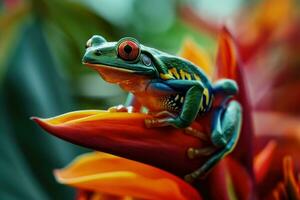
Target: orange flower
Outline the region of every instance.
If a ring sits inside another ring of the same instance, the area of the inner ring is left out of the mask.
[[[97,152],[80,156],[65,169],[55,171],[55,175],[58,181],[58,182],[86,190],[92,191],[97,194],[105,193],[120,196],[130,196],[143,199],[166,199],[179,200],[190,199],[199,200],[201,199],[197,191],[183,180],[171,174],[157,168],[137,162],[103,153]]]

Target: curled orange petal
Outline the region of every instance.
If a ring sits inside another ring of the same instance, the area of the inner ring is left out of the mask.
[[[254,168],[255,178],[257,183],[260,183],[265,176],[270,166],[273,156],[277,144],[275,140],[271,140],[266,146],[266,147],[257,154],[254,159]]]
[[[235,80],[237,80],[237,68],[238,63],[236,51],[232,37],[229,32],[226,28],[223,28],[219,35],[218,43],[219,47],[218,48],[217,59],[217,63],[218,69],[217,67],[218,73],[218,78],[229,78]]]
[[[191,186],[181,179],[171,174],[157,168],[134,161],[103,153],[98,152],[94,152],[79,157],[64,169],[55,171],[56,179],[61,183],[76,187],[82,189],[97,192],[117,195],[122,196],[130,196],[145,199],[168,200],[166,199],[181,200],[190,199],[197,200],[201,199],[197,191]]]
[[[254,189],[254,185],[251,177],[247,171],[245,167],[235,160],[230,156],[224,159],[214,168],[212,172],[209,176],[210,181],[209,181],[211,188],[211,192],[212,198],[217,200],[220,199],[228,200],[237,199],[255,199]]]
[[[283,159],[283,178],[284,180],[279,182],[271,194],[272,197],[269,199],[285,199],[300,200],[300,191],[299,189],[300,183],[298,183],[295,177],[294,173],[292,157],[290,156],[285,156]]]
[[[197,137],[186,134],[184,130],[170,127],[154,128],[147,128],[144,120],[153,117],[150,115],[140,113],[110,112],[98,110],[87,110],[85,111],[77,111],[68,113],[52,118],[47,119],[33,118],[43,129],[56,136],[71,142],[77,144],[100,151],[152,165],[163,169],[182,177],[198,168],[207,160],[208,156],[203,156],[196,159],[189,159],[187,155],[187,151],[189,147],[198,148],[212,147],[209,141],[205,141]],[[204,130],[202,126],[198,123],[194,123],[193,127],[198,130]]]

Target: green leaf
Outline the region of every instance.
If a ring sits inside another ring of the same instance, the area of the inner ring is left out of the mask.
[[[58,184],[55,180],[52,173],[53,169],[63,167],[77,155],[84,151],[80,148],[53,137],[45,133],[32,122],[28,118],[34,115],[43,117],[47,117],[59,114],[74,109],[70,91],[65,80],[59,75],[48,47],[41,26],[37,21],[33,20],[21,31],[20,38],[11,56],[7,67],[8,71],[1,88],[0,101],[1,110],[0,115],[1,122],[0,161],[0,199],[35,199],[39,200],[44,199],[71,199],[74,194],[71,189]]]

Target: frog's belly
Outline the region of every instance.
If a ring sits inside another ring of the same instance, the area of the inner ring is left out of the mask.
[[[175,95],[163,96],[137,96],[139,102],[141,102],[143,106],[147,107],[151,112],[155,112],[166,111],[166,110],[170,112],[176,113],[180,112],[183,104],[184,98],[182,96],[174,94]]]

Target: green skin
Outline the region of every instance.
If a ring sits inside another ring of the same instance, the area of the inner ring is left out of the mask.
[[[158,118],[144,121],[148,128],[156,127],[171,126],[178,128],[187,128],[198,116],[202,116],[209,112],[213,112],[211,127],[211,141],[217,147],[218,151],[214,152],[205,164],[198,169],[185,177],[189,181],[204,175],[221,159],[233,150],[236,144],[240,133],[241,121],[241,107],[239,103],[231,99],[238,91],[237,85],[234,80],[224,79],[220,80],[213,84],[209,80],[203,71],[192,63],[184,59],[170,55],[152,48],[140,44],[133,38],[124,38],[117,42],[108,42],[102,37],[97,35],[89,39],[86,46],[86,52],[83,58],[83,63],[98,71],[101,76],[108,82],[119,84],[122,88],[130,93],[128,102],[136,102],[146,108]],[[212,110],[212,104],[216,98],[221,99],[219,105]],[[196,149],[188,149],[193,156],[202,150]],[[126,44],[122,46],[123,41],[130,41],[134,43],[135,47]],[[125,107],[116,107],[117,110],[122,111]],[[124,50],[120,53],[119,49]]]

